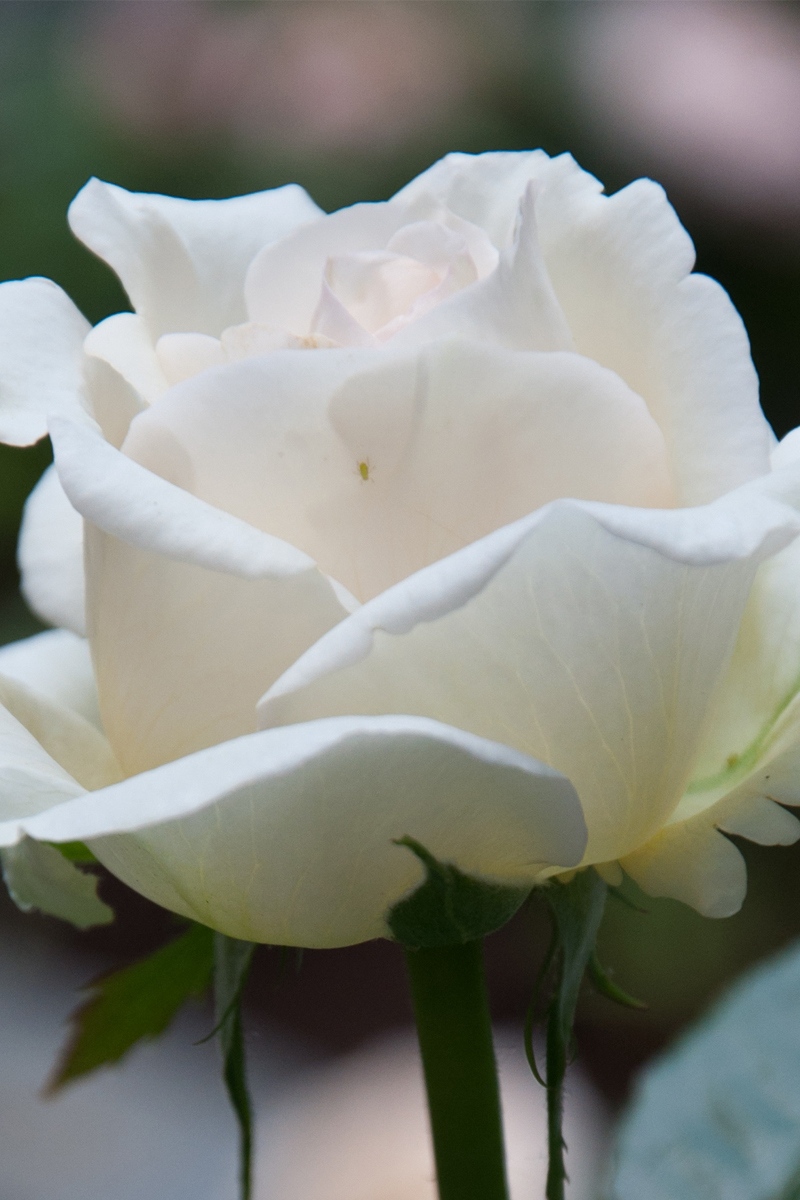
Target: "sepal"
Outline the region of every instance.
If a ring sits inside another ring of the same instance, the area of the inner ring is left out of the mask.
[[[427,877],[413,892],[396,903],[388,912],[386,922],[394,938],[408,949],[431,948],[463,944],[479,939],[501,927],[515,914],[530,893],[530,889],[497,884],[465,874],[452,864],[440,862],[415,839],[406,836],[396,840],[396,844],[410,849],[424,865]]]

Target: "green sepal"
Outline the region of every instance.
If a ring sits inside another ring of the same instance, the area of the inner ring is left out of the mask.
[[[604,910],[608,887],[592,868],[578,872],[568,884],[554,882],[544,889],[544,896],[551,908],[556,928],[561,959],[561,969],[554,1001],[557,1019],[565,1044],[569,1042],[580,986],[594,950],[597,934]]]
[[[648,1010],[648,1005],[627,993],[609,978],[599,961],[596,951],[593,951],[590,957],[587,970],[590,979],[596,990],[602,995],[621,1006],[639,1010]]]
[[[216,1029],[222,1053],[224,1082],[239,1126],[240,1140],[239,1175],[241,1200],[250,1200],[252,1187],[253,1113],[246,1080],[244,1041],[241,1014],[241,998],[248,976],[255,947],[253,943],[242,941],[217,933],[214,937],[214,989]]]
[[[62,843],[47,843],[62,854],[62,856],[71,862],[81,864],[93,864],[98,862],[97,858],[85,843],[77,841]]]
[[[441,863],[415,839],[407,836],[397,840],[395,844],[407,847],[420,859],[426,870],[426,878],[410,895],[397,902],[387,913],[386,922],[395,940],[408,949],[423,949],[459,945],[482,938],[507,923],[530,894],[531,888],[511,887],[482,880],[469,876],[450,863]]]
[[[51,1094],[70,1082],[91,1073],[99,1067],[120,1061],[139,1040],[155,1038],[165,1030],[184,1003],[191,997],[201,995],[210,984],[213,966],[214,933],[203,925],[193,925],[185,934],[144,959],[120,970],[102,976],[88,985],[89,997],[71,1016],[73,1029],[46,1089]]]

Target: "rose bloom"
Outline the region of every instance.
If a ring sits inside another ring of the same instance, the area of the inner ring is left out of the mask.
[[[744,861],[725,833],[788,844],[800,827],[781,805],[800,802],[800,588],[797,583],[800,476],[794,435],[778,446],[762,414],[745,331],[724,290],[693,270],[693,245],[657,184],[641,179],[611,197],[569,157],[537,152],[447,156],[389,200],[324,215],[298,186],[222,201],[190,202],[89,182],[70,207],[72,231],[118,272],[134,307],[91,328],[59,287],[37,278],[0,287],[0,433],[18,446],[51,434],[56,460],[28,501],[19,548],[25,594],[36,612],[60,627],[0,651],[0,835],[9,883],[21,901],[87,921],[98,915],[91,882],[49,844],[83,840],[114,874],[157,903],[242,940],[332,947],[387,934],[386,911],[422,880],[422,864],[394,839],[410,834],[435,855],[480,878],[528,887],[573,867],[594,864],[611,883],[625,870],[648,892],[680,898],[710,916],[734,912],[745,893]]]

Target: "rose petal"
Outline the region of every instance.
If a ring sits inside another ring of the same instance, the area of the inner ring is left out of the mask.
[[[421,881],[422,868],[414,856],[391,840],[409,833],[442,859],[455,862],[463,871],[514,884],[533,884],[550,865],[572,865],[580,858],[586,837],[578,800],[569,782],[526,756],[437,723],[408,717],[342,719],[265,732],[214,747],[33,818],[0,824],[0,844],[10,844],[24,832],[47,841],[89,840],[96,854],[119,877],[160,904],[243,939],[289,945],[336,946],[386,935],[386,909]]]
[[[529,181],[534,180],[539,237],[547,271],[579,352],[614,370],[646,401],[666,437],[683,504],[703,503],[765,472],[773,438],[758,404],[758,385],[743,324],[725,292],[706,276],[690,274],[695,263],[692,243],[658,184],[641,179],[610,197],[602,195],[602,185],[565,154],[553,159],[537,152],[447,156],[397,194],[396,200],[406,206],[431,196],[461,216],[487,229],[500,248],[510,245],[517,206]]]
[[[220,201],[193,201],[152,194],[133,193],[93,178],[78,194],[68,210],[72,232],[117,272],[137,312],[141,315],[153,340],[167,332],[200,332],[218,336],[225,327],[244,321],[243,282],[249,263],[264,245],[286,234],[297,225],[315,219],[321,212],[300,186],[293,185]]]
[[[51,466],[44,473],[25,503],[18,547],[18,562],[21,574],[21,590],[30,608],[46,622],[85,636],[85,590],[83,556],[83,520],[69,502],[61,486],[55,468]]]
[[[614,375],[575,355],[514,353],[480,345],[450,342],[403,355],[350,351],[318,353],[277,352],[189,380],[135,420],[124,449],[141,463],[194,491],[201,499],[281,538],[311,555],[325,572],[362,600],[557,496],[570,495],[638,504],[670,505],[672,498],[661,435],[641,402]]]
[[[254,260],[247,274],[245,296],[250,320],[283,329],[301,336],[310,333],[328,258],[384,249],[393,234],[416,217],[401,205],[375,204],[358,204],[316,220],[263,249]]]
[[[547,351],[575,349],[572,335],[549,278],[537,235],[535,210],[536,192],[533,184],[529,184],[521,199],[516,234],[512,244],[502,252],[497,268],[484,279],[449,296],[394,336],[399,346],[418,345],[449,334],[491,342],[513,349]]]
[[[58,418],[50,424],[59,479],[73,507],[87,520],[121,540],[179,561],[185,561],[248,578],[273,577],[296,574],[311,568],[314,563],[306,554],[199,500],[181,487],[168,483],[109,445],[97,431]]]
[[[661,512],[565,502],[556,504],[419,573],[364,606],[319,642],[266,694],[259,707],[262,727],[344,713],[416,712],[513,746],[561,770],[576,785],[586,816],[590,839],[585,861],[609,861],[632,851],[661,827],[680,799],[697,749],[702,722],[733,647],[739,621],[759,560],[799,532],[800,516],[753,484],[704,509]]]
[[[98,875],[84,873],[53,847],[27,838],[1,852],[3,878],[15,904],[24,911],[34,909],[70,922],[81,929],[108,923],[114,919],[114,912],[97,895]]]
[[[331,584],[304,553],[207,504],[158,477],[107,444],[92,431],[62,421],[52,428],[57,466],[68,493],[87,521],[86,550],[89,561],[88,627],[94,653],[104,727],[126,772],[134,772],[255,728],[254,705],[259,695],[294,659],[347,613]]]
[[[512,242],[520,201],[530,181],[538,179],[548,170],[550,159],[542,150],[525,152],[493,152],[476,155],[452,152],[410,182],[391,201],[406,206],[433,199],[466,220],[484,229],[499,249],[507,248]]]
[[[682,504],[704,503],[767,471],[773,438],[758,404],[758,384],[742,322],[722,287],[703,275],[693,275],[694,249],[662,189],[650,180],[639,180],[610,197],[601,195],[601,186],[565,155],[553,160],[536,199],[539,235],[548,271],[579,352],[616,371],[646,402],[665,435]]]
[[[70,709],[95,725],[99,725],[99,718],[96,688],[88,643],[84,639],[64,630],[52,630],[0,647],[0,675],[13,680],[60,706]]]
[[[0,817],[6,821],[40,813],[52,806],[82,794],[85,789],[49,755],[33,734],[0,703]]]
[[[126,774],[134,773],[256,729],[255,704],[261,694],[302,652],[348,613],[329,581],[316,568],[253,579],[176,560],[126,544],[87,524],[88,624],[96,671],[103,725]]]
[[[17,446],[33,444],[47,434],[47,416],[52,413],[80,413],[84,399],[82,371],[83,341],[90,326],[65,293],[51,281],[39,277],[0,284],[0,441]]]
[[[749,776],[760,773],[768,762],[800,743],[800,607],[797,590],[800,573],[800,548],[796,542],[760,567],[742,620],[734,654],[706,726],[693,773],[693,784],[683,804],[688,814],[713,806],[717,801],[745,784]]]
[[[120,375],[146,403],[151,403],[167,390],[168,383],[156,356],[153,341],[143,320],[138,314],[124,312],[110,316],[96,325],[87,336],[84,346],[87,355],[104,361]]]
[[[107,740],[96,727],[72,709],[50,700],[15,680],[0,676],[0,703],[6,717],[11,717],[33,736],[38,744],[70,777],[84,788],[90,789],[101,788],[120,779],[121,773]],[[4,762],[4,750],[0,747],[0,765]]]
[[[170,386],[211,367],[224,364],[227,358],[219,339],[205,334],[191,333],[172,333],[161,336],[156,345],[156,357]]]

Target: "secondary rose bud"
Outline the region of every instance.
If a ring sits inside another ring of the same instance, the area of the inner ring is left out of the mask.
[[[793,757],[800,754],[800,586],[796,565],[800,477],[790,436],[771,471],[774,439],[760,410],[745,330],[723,290],[693,270],[693,247],[657,184],[640,180],[611,197],[569,157],[533,153],[448,156],[384,204],[363,204],[325,216],[298,187],[213,203],[134,194],[93,180],[72,204],[72,229],[117,271],[135,308],[90,328],[60,289],[40,279],[0,287],[0,433],[15,445],[52,433],[56,463],[29,500],[20,551],[26,596],[44,617],[67,628],[2,651],[1,840],[86,841],[112,872],[163,905],[243,939],[323,947],[386,934],[386,911],[422,879],[422,865],[394,840],[408,836],[465,873],[518,887],[591,862],[614,879],[621,863],[644,887],[720,916],[738,907],[745,888],[741,856],[719,829],[764,841],[794,841],[800,825],[773,801],[800,802]]]

